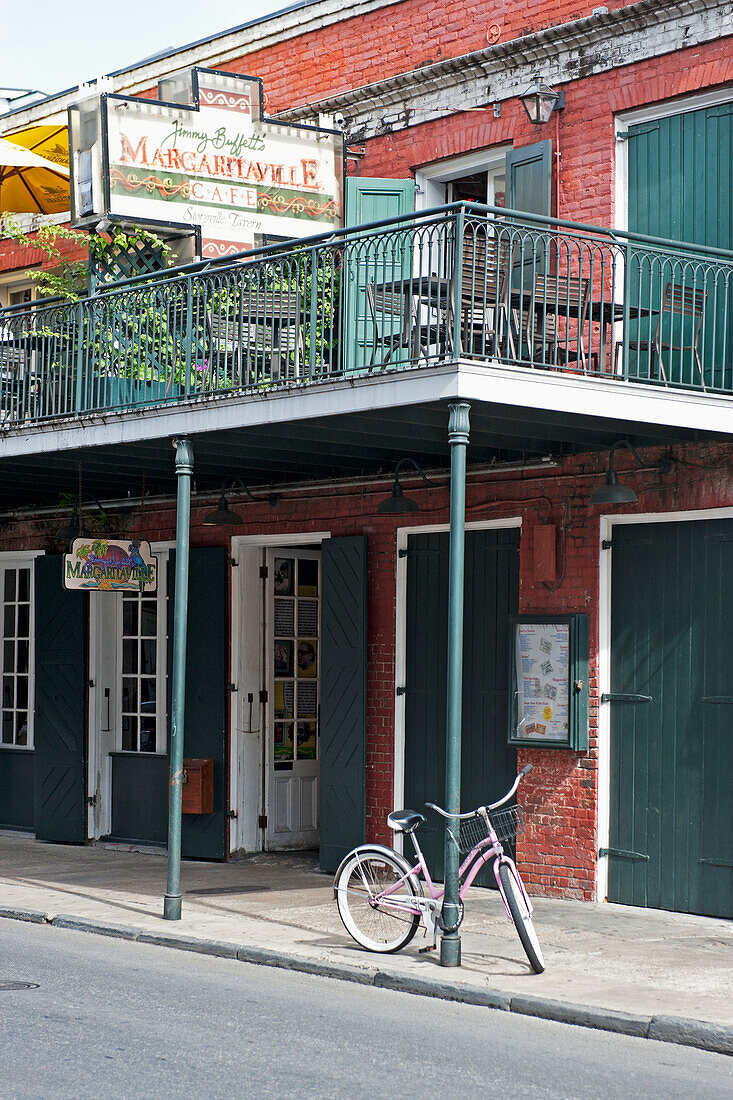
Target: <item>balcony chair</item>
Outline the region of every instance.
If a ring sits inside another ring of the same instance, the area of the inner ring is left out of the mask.
[[[513,311],[514,322],[524,339],[531,359],[538,365],[554,366],[575,363],[585,372],[590,362],[593,371],[597,370],[597,353],[590,354],[585,346],[585,331],[588,321],[590,298],[590,280],[566,275],[539,274],[535,276],[532,294],[521,311],[515,307]],[[569,321],[577,321],[577,331],[574,338],[569,330]],[[558,319],[565,319],[565,333],[559,331]]]
[[[464,233],[462,253],[461,312],[462,349],[466,353],[489,357],[509,353],[514,359],[516,352],[510,320],[510,292],[513,246],[504,238],[491,233],[488,226],[470,223]],[[453,327],[452,322],[455,298],[454,281],[451,280],[448,293],[449,338],[452,339]]]
[[[684,351],[691,351],[699,372],[702,390],[706,390],[703,368],[699,352],[699,343],[705,304],[709,290],[681,286],[668,282],[664,288],[661,304],[653,334],[645,339],[629,340],[627,345],[630,351],[651,355],[650,373],[654,356],[659,364],[659,371],[665,384],[670,384],[665,363],[665,354],[670,353],[666,361],[669,365],[674,352],[679,352],[680,369]],[[624,346],[624,341],[616,341],[614,355],[615,372],[619,375],[623,371],[619,366],[619,356]],[[691,318],[691,337],[689,343],[684,340],[684,318]],[[679,321],[679,343],[672,342],[674,324]]]
[[[219,304],[210,304],[207,310],[208,352],[217,373],[226,388],[239,388],[287,379],[300,380],[304,355],[301,296],[298,289],[239,287],[229,298],[224,297]]]
[[[418,275],[414,281],[414,288],[410,279],[388,283],[368,283],[366,289],[372,325],[371,337],[367,331],[365,343],[368,350],[371,345],[372,351],[368,367],[389,363],[399,349],[406,349],[409,360],[418,360],[422,357],[427,360],[429,349],[426,332],[421,332],[421,300],[420,291],[422,281]]]

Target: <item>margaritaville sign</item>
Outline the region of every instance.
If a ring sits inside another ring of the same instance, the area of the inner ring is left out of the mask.
[[[72,181],[72,223],[83,227],[107,219],[145,225],[160,230],[161,226],[196,228],[200,233],[203,256],[220,256],[256,246],[265,240],[298,238],[341,226],[344,159],[342,134],[333,130],[282,124],[262,116],[262,82],[258,79],[198,68],[159,84],[159,100],[105,94],[82,101],[69,109]]]
[[[64,555],[63,572],[64,587],[73,590],[106,591],[130,591],[151,593],[157,590],[157,560],[152,556],[148,542],[137,540],[126,541],[115,538],[98,537],[94,539],[80,538],[74,540],[70,553]]]

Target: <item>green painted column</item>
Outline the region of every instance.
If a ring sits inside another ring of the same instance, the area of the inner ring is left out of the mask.
[[[469,435],[469,404],[458,402],[449,405],[449,440],[451,452],[449,564],[449,606],[448,623],[445,808],[449,813],[460,813],[463,644],[464,595],[465,505],[466,454]],[[440,962],[442,966],[460,966],[461,948],[458,930],[460,909],[458,872],[460,861],[458,844],[459,822],[447,818],[445,841],[445,891],[442,912],[444,931],[441,937]]]
[[[182,785],[184,742],[189,555],[191,478],[193,470],[193,451],[190,439],[180,438],[172,441],[176,451],[175,464],[177,479],[177,508],[176,553],[171,725],[167,888],[164,900],[164,918],[168,920],[181,920],[180,870],[181,850]]]

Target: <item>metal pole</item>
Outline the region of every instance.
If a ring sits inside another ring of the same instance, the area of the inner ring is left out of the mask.
[[[181,920],[180,869],[181,847],[182,785],[184,733],[188,591],[191,475],[193,471],[193,451],[190,439],[180,438],[173,441],[176,452],[175,464],[177,477],[177,513],[172,697],[170,760],[168,851],[168,869],[167,888],[164,900],[164,918],[168,920]]]
[[[445,800],[447,812],[460,813],[463,642],[465,511],[466,452],[469,436],[469,404],[458,402],[449,405],[449,441],[451,450],[449,589],[446,740],[446,785]],[[440,963],[444,966],[461,966],[461,948],[458,930],[460,909],[459,886],[459,822],[447,818],[445,841],[445,889],[442,912],[445,930],[441,937]]]

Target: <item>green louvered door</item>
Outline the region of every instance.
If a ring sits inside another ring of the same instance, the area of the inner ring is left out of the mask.
[[[509,616],[518,611],[518,529],[466,531],[465,572],[461,808],[470,809],[500,797],[512,783],[516,773],[516,750],[507,745],[509,669]],[[449,538],[447,533],[411,535],[408,540],[407,575],[405,766],[404,806],[422,811],[425,800],[445,805],[445,772],[446,670]],[[421,841],[430,867],[440,878],[443,867],[443,831],[421,833]],[[478,884],[495,885],[490,870],[479,875]],[[409,840],[405,851],[413,851]]]
[[[733,671],[729,628],[733,611],[733,520],[713,520],[679,523],[618,525],[612,539],[611,675],[610,708],[611,752],[611,800],[608,896],[614,902],[733,918]]]
[[[631,232],[733,250],[733,221],[730,198],[733,185],[733,102],[631,125],[626,138],[628,153],[628,225]],[[710,274],[706,283],[702,269],[680,263],[668,266],[655,281],[655,307],[667,281],[708,292],[700,345],[706,385],[729,388],[733,379],[733,283],[713,285]],[[648,301],[649,264],[631,262],[629,267],[630,303]],[[670,362],[673,376],[689,383],[700,384],[699,374],[689,355]],[[677,319],[670,333],[677,342],[682,334],[689,343],[692,333],[689,319],[684,322],[684,334]],[[631,353],[631,373],[648,374],[650,365],[640,352],[637,366]],[[640,338],[646,341],[650,322],[642,319],[638,324]]]
[[[200,815],[184,814],[182,828],[182,853],[184,857],[200,859],[224,859],[227,854],[228,767],[227,740],[228,621],[227,556],[225,548],[191,548],[189,563],[188,634],[186,657],[186,677],[184,758],[213,759],[214,790],[213,795],[214,813]],[[172,658],[175,563],[175,553],[171,551],[168,568],[168,679],[170,688],[173,667]]]
[[[375,336],[385,336],[387,322],[372,317],[368,301],[367,285],[388,286],[409,275],[412,269],[412,235],[382,228],[348,240],[344,250],[343,267],[347,307],[344,316],[343,350],[344,370],[351,372],[361,370],[370,365],[375,349]],[[346,225],[351,226],[364,226],[410,213],[414,210],[415,180],[349,177],[346,182]]]
[[[79,591],[68,591],[62,587],[62,557],[54,555],[35,559],[35,831],[38,839],[80,844],[87,839],[85,781],[87,683],[86,678],[87,594]]]
[[[367,536],[353,536],[325,540],[322,547],[321,668],[320,865],[323,870],[333,872],[347,851],[365,840],[367,600]]]

